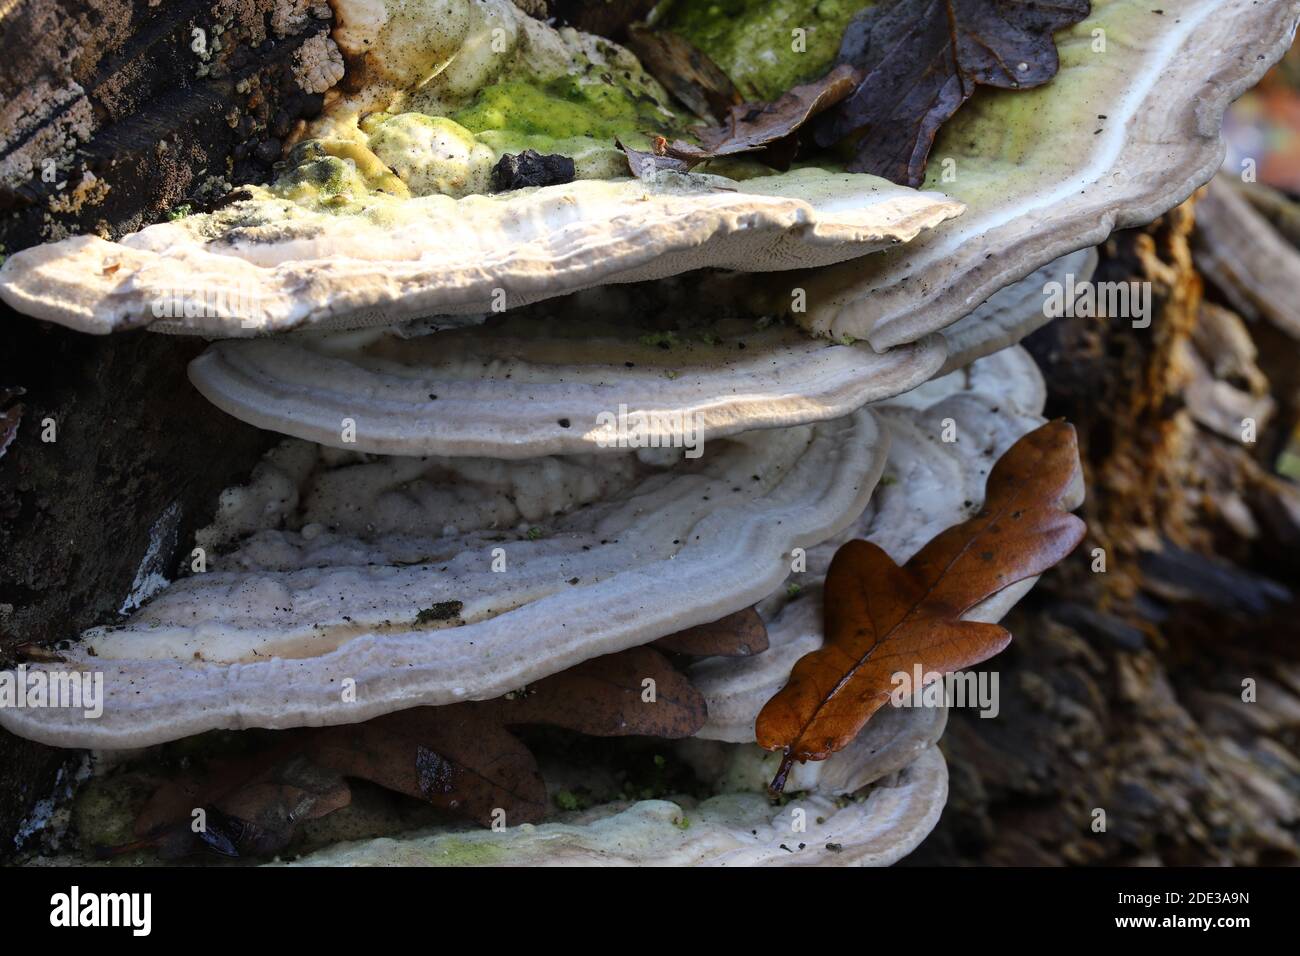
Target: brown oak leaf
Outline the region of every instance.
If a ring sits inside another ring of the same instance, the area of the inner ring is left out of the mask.
[[[1084,521],[1058,507],[1078,468],[1076,436],[1070,424],[1054,420],[1023,437],[1000,458],[989,475],[984,506],[975,516],[940,533],[900,568],[879,546],[864,540],[851,541],[838,550],[828,571],[824,591],[824,646],[797,661],[786,685],[763,707],[756,721],[756,741],[766,749],[783,751],[784,759],[770,789],[780,793],[793,761],[822,760],[849,744],[876,710],[889,700],[896,674],[911,674],[917,664],[924,673],[945,673],[969,667],[1003,650],[1012,636],[1000,625],[960,620],[973,606],[1016,582],[1042,573],[1068,555],[1085,536]]]
[[[871,173],[914,188],[922,183],[928,156],[938,129],[982,84],[1005,89],[1026,89],[1042,85],[1056,75],[1059,60],[1052,33],[1085,19],[1090,14],[1090,0],[1054,0],[1048,4],[1031,0],[894,0],[862,10],[849,24],[842,41],[838,60],[860,68],[864,75],[854,92],[819,119],[813,132],[817,144],[826,149],[853,135],[857,154],[848,166],[849,171]]]
[[[699,161],[690,161],[668,155],[669,143],[663,136],[656,136],[651,139],[651,150],[641,150],[628,146],[616,138],[615,143],[616,147],[624,152],[627,157],[629,169],[638,178],[649,180],[660,170],[682,173],[688,172]]]
[[[202,848],[228,857],[267,856],[279,851],[289,843],[301,822],[318,818],[351,803],[351,790],[340,774],[316,765],[300,751],[301,732],[289,732],[271,748],[248,754],[219,757],[194,770],[163,783],[151,796],[133,823],[139,841],[102,852],[105,857],[152,845],[164,859],[180,859]],[[201,826],[196,826],[196,810],[202,810]]]

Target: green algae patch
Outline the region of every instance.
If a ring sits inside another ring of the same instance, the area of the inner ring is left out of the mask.
[[[510,862],[508,850],[485,839],[474,840],[470,839],[448,837],[438,841],[434,852],[436,861],[439,865],[454,866],[491,866]]]
[[[556,139],[591,137],[609,140],[645,131],[670,133],[671,116],[647,93],[641,98],[614,82],[589,81],[581,77],[563,77],[544,84],[510,79],[495,83],[478,92],[469,105],[451,114],[452,119],[472,132],[505,131],[527,136],[541,136]]]
[[[152,784],[146,779],[128,776],[107,779],[95,778],[88,782],[76,796],[72,812],[72,823],[86,857],[90,858],[94,848],[126,845],[135,841],[134,822],[137,815],[146,803],[153,790]],[[154,856],[151,852],[137,851],[120,857],[120,862],[136,863]]]
[[[794,86],[817,79],[829,69],[837,54],[845,27],[857,12],[874,4],[860,0],[715,0],[708,2],[675,0],[656,25],[681,34],[713,60],[728,75],[744,97],[753,100],[774,100]]]
[[[519,49],[507,69],[486,72],[478,88],[447,83],[411,94],[388,112],[341,112],[336,119],[316,128],[316,137],[296,147],[272,191],[278,196],[332,213],[369,207],[376,193],[396,197],[444,195],[454,198],[491,193],[491,171],[502,156],[532,150],[543,156],[563,155],[573,160],[577,179],[610,179],[628,176],[627,159],[615,142],[645,151],[655,136],[692,141],[692,127],[702,120],[683,111],[630,53],[604,41],[576,43],[564,40],[571,67],[558,75],[549,59],[535,60]],[[821,76],[834,60],[845,25],[865,4],[860,0],[720,0],[667,5],[662,25],[686,36],[717,61],[751,99],[773,99],[795,85]],[[771,173],[762,164],[746,157],[710,162],[701,171],[740,180]]]
[[[307,140],[294,147],[289,156],[287,166],[269,190],[269,194],[302,205],[331,209],[356,203],[375,193],[383,193],[399,198],[408,198],[411,193],[404,181],[363,142],[339,138]]]
[[[354,196],[364,195],[370,191],[354,164],[334,156],[322,155],[303,161],[288,171],[276,184],[274,190],[277,195],[298,202],[323,202],[342,197],[349,200]]]
[[[505,79],[480,90],[469,104],[451,114],[452,119],[477,135],[479,142],[491,148],[496,157],[531,149],[543,155],[564,155],[574,159],[578,178],[610,178],[627,174],[626,159],[615,146],[616,139],[636,147],[647,147],[649,135],[682,136],[688,120],[669,111],[650,91],[636,88],[637,75],[626,71],[617,82],[609,72],[599,77],[567,76],[546,82]]]
[[[627,175],[626,159],[614,141],[645,147],[651,134],[682,136],[689,120],[672,112],[648,91],[637,88],[638,75],[626,70],[616,82],[610,74],[565,76],[546,82],[523,79],[501,80],[480,90],[466,105],[444,117],[416,111],[371,115],[353,131],[357,139],[322,139],[307,141],[295,149],[272,191],[277,195],[299,203],[328,208],[362,200],[378,191],[397,197],[443,195],[454,197],[489,193],[491,170],[501,156],[531,149],[543,155],[566,155],[574,160],[578,178],[611,178]]]

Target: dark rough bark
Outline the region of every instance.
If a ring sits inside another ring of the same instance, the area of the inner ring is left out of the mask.
[[[99,0],[19,0],[0,23],[0,252],[9,253],[35,243],[83,232],[115,237],[155,221],[183,203],[198,209],[225,193],[230,185],[265,180],[285,141],[302,118],[319,113],[322,97],[304,86],[303,71],[296,57],[304,42],[329,30],[329,8],[321,1],[313,14],[309,0]],[[193,50],[195,29],[203,31],[206,58]]]
[[[198,210],[234,185],[267,179],[287,137],[322,105],[308,75],[305,42],[321,50],[332,16],[327,5],[304,0],[18,0],[0,23],[0,255],[69,234],[94,233],[113,238],[153,222],[184,203]],[[0,307],[0,412],[23,405],[17,438],[0,461],[0,663],[13,663],[22,644],[45,645],[75,637],[87,625],[110,621],[130,588],[156,518],[177,504],[176,543],[163,558],[170,571],[220,490],[247,471],[270,438],[215,411],[188,385],[183,368],[203,345],[194,340],[139,334],[96,340],[27,319]],[[50,796],[75,755],[0,734],[0,859],[13,850],[15,830],[37,801]],[[41,442],[42,420],[56,422],[57,442]],[[209,56],[193,49],[195,29],[202,29]]]
[[[274,437],[242,424],[211,407],[188,383],[184,366],[203,346],[203,342],[142,332],[107,338],[88,337],[6,313],[0,316],[0,384],[24,387],[24,413],[16,439],[0,461],[0,664],[7,666],[22,656],[21,645],[49,646],[75,637],[86,626],[113,621],[145,555],[154,521],[174,505],[176,535],[164,548],[160,569],[172,573],[188,556],[195,529],[208,521],[219,491],[244,476]],[[0,857],[13,849],[13,833],[33,804],[53,792],[57,771],[77,755],[20,740],[0,731]],[[43,421],[53,419],[56,441],[42,442]]]
[[[1153,282],[1154,319],[1144,331],[1119,318],[1056,320],[1029,341],[1050,386],[1049,415],[1064,415],[1077,425],[1088,481],[1089,539],[1007,621],[1016,638],[1008,651],[988,664],[1000,672],[1002,713],[994,721],[955,711],[942,744],[952,771],[951,799],[938,828],[909,861],[913,864],[1294,864],[1300,857],[1300,760],[1296,759],[1300,719],[1300,566],[1277,558],[1295,544],[1286,515],[1297,500],[1296,487],[1270,473],[1276,450],[1295,420],[1293,389],[1300,362],[1294,343],[1260,354],[1280,410],[1252,446],[1220,436],[1194,422],[1185,400],[1193,372],[1186,359],[1202,317],[1202,289],[1187,248],[1194,210],[1189,203],[1145,230],[1117,234],[1106,244],[1099,281],[1142,279]],[[1106,549],[1107,573],[1092,572],[1092,548]],[[1242,702],[1242,680],[1256,681],[1258,702]],[[1273,330],[1258,325],[1250,330],[1259,345],[1271,342]],[[1093,812],[1106,810],[1106,833],[1093,832]]]

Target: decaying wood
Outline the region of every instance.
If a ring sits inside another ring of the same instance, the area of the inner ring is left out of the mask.
[[[264,180],[299,121],[320,111],[324,91],[341,75],[342,61],[328,36],[332,15],[324,0],[183,0],[159,4],[111,0],[20,0],[7,6],[2,24],[6,55],[0,61],[0,252],[8,253],[39,242],[85,232],[114,237],[152,223],[184,204],[196,208],[225,194],[231,185]]]
[[[185,0],[160,4],[107,0],[17,0],[0,21],[6,56],[0,59],[0,255],[73,233],[118,237],[184,207],[201,208],[237,183],[266,180],[287,136],[321,108],[322,94],[338,71],[330,53],[328,5],[307,0]],[[212,411],[185,380],[185,366],[202,345],[154,335],[93,339],[30,322],[0,308],[0,411],[13,411],[14,388],[24,389],[20,427],[0,463],[0,662],[69,638],[96,621],[109,620],[131,587],[157,519],[168,512],[160,570],[172,570],[219,491],[252,466],[269,438]],[[18,848],[15,838],[37,802],[66,791],[81,757],[76,752],[57,751],[0,733],[0,858]],[[41,441],[46,421],[53,421],[57,441]]]
[[[1151,281],[1154,308],[1150,327],[1136,330],[1126,317],[1056,320],[1029,341],[1049,383],[1049,412],[1075,422],[1088,479],[1088,539],[1005,623],[1021,637],[1000,657],[1001,713],[994,721],[956,710],[942,743],[951,768],[950,803],[935,833],[910,860],[914,863],[1053,864],[1293,864],[1300,859],[1300,764],[1294,743],[1300,726],[1300,568],[1294,560],[1300,490],[1274,472],[1276,450],[1297,421],[1293,393],[1300,367],[1298,350],[1275,341],[1276,328],[1218,315],[1228,302],[1220,289],[1204,289],[1190,251],[1196,209],[1190,202],[1146,229],[1117,234],[1106,244],[1097,281]],[[1271,398],[1274,412],[1253,443],[1198,422],[1186,396],[1200,374],[1246,395]],[[1097,809],[1106,811],[1106,832],[1093,831]],[[1241,700],[1246,680],[1256,689],[1253,704]],[[1097,553],[1104,554],[1106,571],[1094,571]],[[1242,349],[1241,332],[1255,341]]]

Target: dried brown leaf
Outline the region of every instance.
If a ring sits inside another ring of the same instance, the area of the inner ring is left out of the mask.
[[[182,857],[204,847],[235,856],[271,854],[289,844],[299,824],[347,805],[351,797],[344,778],[363,779],[489,826],[500,809],[511,824],[541,821],[547,810],[547,789],[532,753],[508,728],[543,724],[601,737],[639,735],[672,739],[689,736],[702,727],[707,714],[703,698],[660,652],[645,646],[593,659],[496,700],[403,710],[358,724],[283,732],[274,747],[251,754],[214,760],[198,771],[169,780],[155,792],[135,822],[141,841],[110,853],[150,844],[167,857]],[[208,827],[196,835],[189,830],[193,811],[202,808],[207,815]],[[714,646],[727,644],[718,634]]]
[[[641,179],[652,180],[658,171],[663,170],[680,173],[688,173],[695,163],[667,155],[667,141],[661,136],[652,138],[652,150],[646,151],[630,147],[616,139],[614,144],[627,155],[629,168],[633,175]]]
[[[648,153],[616,144],[628,154],[630,166],[634,174],[644,178],[660,168],[683,172],[711,159],[747,154],[777,169],[788,169],[799,148],[799,132],[808,121],[853,91],[860,75],[854,67],[842,64],[815,82],[795,87],[771,104],[741,104],[731,107],[724,122],[718,126],[701,128],[696,131],[701,146],[678,140],[669,143],[660,136],[652,140],[652,151]]]
[[[974,665],[1005,648],[1012,635],[999,625],[960,620],[973,606],[1014,583],[1044,572],[1071,552],[1084,537],[1084,522],[1058,507],[1077,470],[1077,447],[1073,427],[1055,420],[1023,437],[999,459],[988,478],[985,503],[979,514],[937,535],[901,568],[877,545],[863,540],[850,541],[835,554],[824,585],[824,646],[798,660],[786,685],[763,708],[756,721],[756,741],[766,749],[783,751],[784,761],[771,789],[779,793],[793,761],[822,760],[850,743],[872,715],[889,699],[897,673],[910,675],[918,664],[923,673],[946,673]]]
[[[494,809],[503,808],[512,823],[537,822],[546,814],[546,787],[529,749],[499,722],[491,702],[469,702],[441,707],[422,707],[390,714],[359,724],[334,727],[321,731],[308,747],[312,759],[344,776],[363,779],[490,826]]]
[[[715,656],[737,657],[758,654],[768,649],[769,645],[766,627],[762,619],[753,608],[748,608],[712,622],[695,626],[660,639],[653,644],[660,650],[696,657]]]
[[[116,849],[120,851],[144,845],[156,846],[164,858],[181,858],[203,848],[231,857],[272,855],[290,843],[300,823],[326,815],[350,803],[352,793],[341,776],[317,765],[304,757],[295,741],[284,741],[275,747],[255,754],[217,758],[196,771],[169,780],[155,791],[133,824],[141,843]],[[196,810],[202,810],[202,827],[196,827]]]

